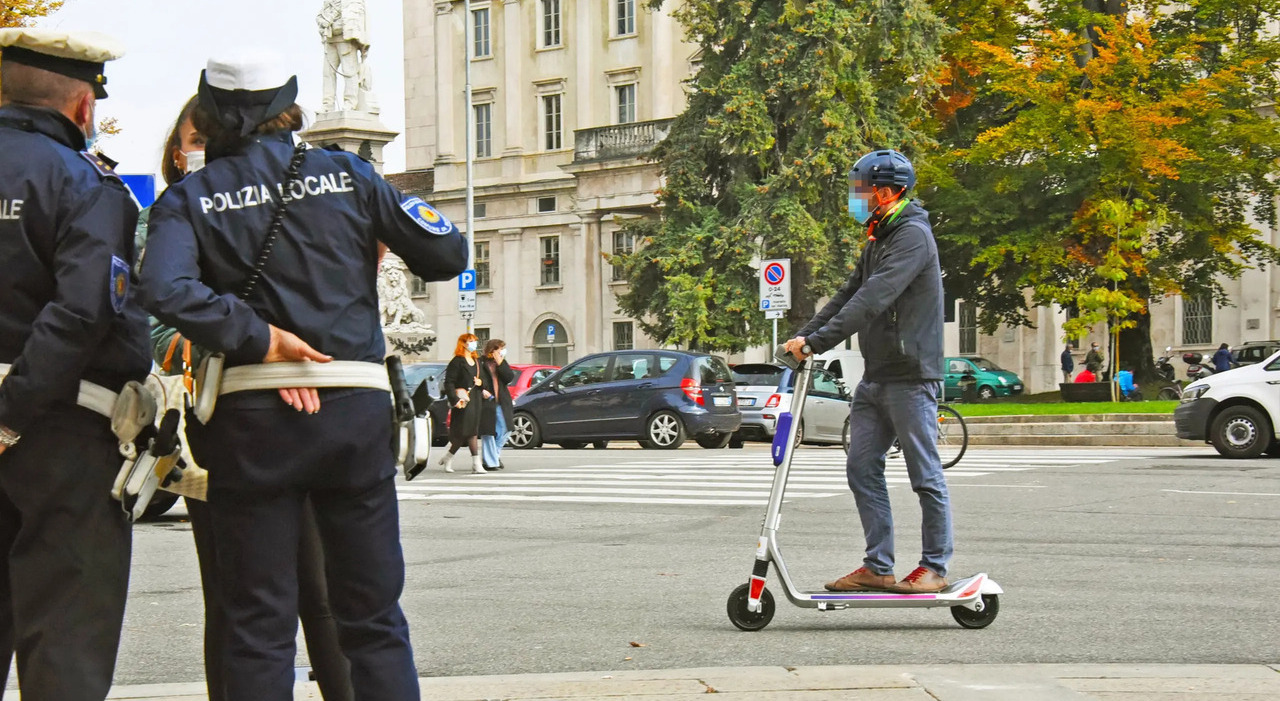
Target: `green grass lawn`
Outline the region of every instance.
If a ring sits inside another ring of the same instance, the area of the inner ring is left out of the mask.
[[[1179,402],[1175,401],[1144,401],[1130,402],[1018,403],[997,402],[993,403],[966,404],[957,402],[948,404],[964,416],[1043,415],[1118,414],[1171,414]]]

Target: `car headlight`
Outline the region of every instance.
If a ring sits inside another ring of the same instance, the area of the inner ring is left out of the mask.
[[[1185,403],[1197,400],[1207,392],[1210,388],[1208,384],[1195,384],[1184,389],[1181,398],[1181,402]]]

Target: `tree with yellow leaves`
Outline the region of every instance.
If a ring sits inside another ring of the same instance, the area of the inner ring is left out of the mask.
[[[46,16],[55,12],[64,4],[63,0],[4,0],[4,4],[0,4],[0,27],[16,27],[29,26],[35,19]]]

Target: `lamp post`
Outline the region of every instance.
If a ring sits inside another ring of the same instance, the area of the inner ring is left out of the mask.
[[[472,104],[471,54],[474,40],[474,22],[471,9],[471,0],[464,0],[464,106],[465,170],[465,222],[468,253],[467,270],[474,270],[475,264],[474,219],[474,147],[473,128],[474,110]],[[469,335],[474,332],[474,312],[465,312],[466,330]]]

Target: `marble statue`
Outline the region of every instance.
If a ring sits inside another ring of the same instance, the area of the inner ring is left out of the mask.
[[[365,0],[325,0],[322,10],[316,19],[325,49],[322,112],[355,111],[377,114],[379,110],[372,88],[372,79],[368,56],[370,45]],[[344,82],[340,105],[337,97],[339,77]]]

